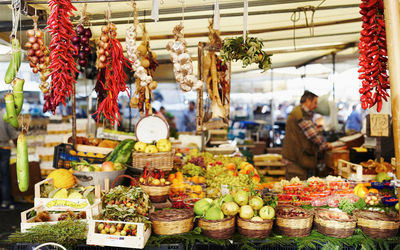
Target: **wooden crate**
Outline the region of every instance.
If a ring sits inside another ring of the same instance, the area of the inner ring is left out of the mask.
[[[347,161],[349,161],[350,157],[350,153],[349,150],[335,150],[331,151],[327,151],[325,154],[325,162],[326,164],[329,168],[334,170],[334,175],[338,175],[338,163],[339,159]]]
[[[374,180],[376,175],[363,175],[363,168],[361,165],[352,163],[351,162],[340,159],[338,161],[338,175],[349,180],[364,181]]]
[[[61,213],[51,213],[50,211],[50,220],[52,221],[42,222],[34,222],[36,217],[39,213],[44,211],[48,211],[45,206],[41,205],[41,206],[31,208],[22,212],[21,213],[21,221],[20,226],[23,233],[27,231],[27,229],[40,225],[45,224],[56,224],[58,221],[59,216],[60,218]],[[94,218],[92,217],[100,214],[100,201],[97,201],[97,202],[87,209],[82,210],[86,212],[86,219],[82,220],[83,221],[88,221]],[[29,218],[28,217],[31,212],[36,212],[36,216]],[[73,209],[69,209],[69,211],[76,211],[76,210],[72,208]]]
[[[145,232],[145,227],[144,223],[124,222],[118,221],[96,220],[89,220],[89,226],[86,244],[89,245],[94,245],[112,247],[132,248],[143,249],[151,235],[151,230],[150,226]],[[130,236],[112,235],[106,234],[96,233],[96,228],[99,223],[105,223],[122,224],[123,226],[126,224],[132,225],[136,225],[137,229],[136,236]]]
[[[278,161],[256,161],[255,160],[254,165],[258,172],[262,175],[272,175],[283,176],[286,174],[286,170],[285,166],[282,162]]]
[[[76,211],[84,211],[92,207],[87,199],[72,199],[50,198],[42,198],[40,192],[40,187],[46,183],[52,184],[52,178],[49,179],[46,179],[35,184],[34,191],[34,206],[37,207],[43,206],[46,210],[57,211],[73,210]],[[100,201],[101,196],[100,195],[100,185],[95,185],[95,203]]]

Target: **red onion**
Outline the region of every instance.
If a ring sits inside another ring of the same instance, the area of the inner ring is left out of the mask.
[[[43,56],[39,58],[39,63],[42,64],[46,62],[46,57]]]
[[[31,62],[36,65],[37,64],[39,59],[37,58],[39,57],[33,56],[31,58]]]
[[[82,36],[81,39],[81,43],[84,44],[89,44],[89,38],[85,36]]]
[[[76,30],[77,35],[83,35],[85,31],[84,27],[82,26],[84,25],[78,25],[75,30]]]
[[[77,55],[80,50],[80,45],[78,44],[74,44],[74,47],[76,51],[74,54],[75,55]]]
[[[35,55],[35,50],[31,49],[28,49],[28,53],[27,51],[28,56],[32,56]]]
[[[32,59],[30,57],[29,61],[30,59],[30,63],[29,64],[31,68],[37,67],[36,66],[36,64],[32,63]]]
[[[38,58],[43,57],[44,54],[42,50],[37,50],[36,49],[35,54]]]
[[[79,59],[82,59],[80,60],[86,59],[86,55],[84,51],[80,51],[78,55]]]
[[[79,44],[80,42],[80,37],[78,36],[74,36],[72,39],[73,44]]]
[[[28,41],[32,44],[36,43],[37,38],[34,36],[30,36],[28,39]]]
[[[89,37],[87,38],[91,38],[92,37],[92,33],[90,29],[91,28],[86,28],[85,31],[84,36]]]
[[[85,53],[86,54],[90,54],[91,52],[91,48],[89,46],[85,46],[83,49],[83,50]]]
[[[32,45],[32,49],[35,50],[35,51],[40,49],[40,45],[37,43],[33,43]]]
[[[33,67],[32,70],[34,74],[35,72],[35,74],[39,72],[37,71],[39,71],[37,67]]]
[[[28,37],[36,36],[35,35],[35,30],[29,30],[26,32]]]
[[[78,62],[80,66],[84,67],[87,66],[88,61],[85,59],[80,59]]]

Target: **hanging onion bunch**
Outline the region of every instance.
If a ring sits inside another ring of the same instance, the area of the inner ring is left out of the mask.
[[[72,41],[77,52],[73,57],[78,58],[78,64],[82,67],[86,67],[88,63],[87,56],[91,53],[91,49],[89,45],[90,39],[92,37],[92,33],[90,27],[86,28],[85,28],[83,24],[80,24],[76,26],[75,31],[76,35],[72,38]]]
[[[158,66],[155,53],[151,51],[149,43],[150,39],[143,24],[143,33],[141,45],[137,46],[136,45],[137,28],[139,24],[135,2],[133,2],[134,16],[134,22],[131,27],[127,30],[126,37],[127,54],[132,64],[132,69],[134,70],[135,82],[135,91],[130,101],[130,106],[139,110],[141,116],[152,113],[151,104],[152,92],[157,86],[157,82],[153,80],[152,73]]]
[[[203,82],[199,80],[194,76],[193,71],[193,67],[191,58],[186,47],[186,42],[183,35],[182,31],[184,27],[182,22],[173,28],[173,33],[176,41],[170,41],[167,45],[166,49],[171,52],[170,58],[173,63],[175,77],[176,81],[180,84],[180,88],[184,91],[187,92],[191,90],[196,90],[203,86]]]
[[[126,42],[128,58],[133,62],[132,67],[135,73],[134,74],[135,78],[138,79],[141,87],[149,86],[152,91],[157,87],[157,82],[153,81],[151,75],[147,73],[150,65],[150,61],[146,58],[147,50],[146,46],[142,42],[137,48],[136,43],[136,29],[133,24],[127,31]],[[154,59],[157,55],[153,52],[151,52]]]
[[[28,58],[30,67],[32,68],[32,72],[36,74],[36,73],[40,72],[40,77],[41,83],[39,87],[44,94],[48,93],[49,83],[46,82],[50,75],[50,71],[48,67],[50,63],[49,55],[50,51],[47,48],[44,42],[44,32],[37,28],[37,19],[34,18],[34,29],[28,30],[26,33],[28,38],[28,42],[24,45],[27,50]]]
[[[108,25],[102,26],[100,40],[98,41],[97,52],[97,60],[96,65],[98,69],[104,69],[105,67],[105,63],[108,57],[110,56],[108,50],[109,43],[111,36],[116,36],[116,28],[115,24],[109,23]]]

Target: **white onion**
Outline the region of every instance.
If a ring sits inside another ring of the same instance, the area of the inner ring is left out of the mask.
[[[174,70],[180,72],[181,70],[181,65],[178,63],[174,63]]]
[[[172,49],[172,47],[174,44],[174,42],[173,41],[169,41],[167,44],[166,48],[168,51]]]
[[[180,84],[181,91],[182,90],[185,92],[187,92],[191,90],[191,87],[185,84]]]
[[[190,60],[190,56],[186,53],[183,53],[178,56],[178,60],[180,64],[184,64],[188,61]]]
[[[178,83],[182,83],[184,79],[184,77],[181,73],[177,72],[175,72],[175,76],[176,80]]]
[[[192,64],[188,63],[186,63],[181,66],[181,71],[186,75],[191,75],[193,73],[193,69]]]
[[[177,63],[178,61],[178,57],[176,53],[172,52],[170,55],[170,59],[173,63]]]
[[[194,90],[200,89],[203,85],[203,82],[201,80],[197,80],[193,86],[192,87],[193,91]]]

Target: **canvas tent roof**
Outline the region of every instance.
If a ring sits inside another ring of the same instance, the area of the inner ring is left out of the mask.
[[[249,36],[254,36],[264,41],[265,51],[273,54],[272,59],[273,68],[292,66],[302,66],[336,52],[336,60],[355,59],[358,55],[357,46],[361,29],[361,17],[359,13],[359,0],[314,0],[310,1],[296,0],[249,0],[249,13],[248,24]],[[152,5],[152,0],[136,0],[140,22],[145,22],[151,40],[150,44],[153,51],[157,53],[159,62],[163,64],[157,74],[159,78],[167,80],[173,78],[169,57],[169,53],[165,48],[168,41],[172,39],[172,28],[182,20],[182,4],[180,0],[160,0],[160,7],[159,22],[154,22],[150,17]],[[133,20],[131,1],[115,0],[93,0],[79,1],[73,0],[74,6],[78,9],[74,22],[78,21],[84,2],[88,2],[87,12],[91,18],[92,30],[95,38],[99,37],[101,27],[105,22],[105,11],[109,5],[111,9],[111,19],[117,26],[118,37],[124,46],[125,32]],[[215,0],[184,0],[184,31],[190,53],[194,60],[194,66],[196,70],[197,45],[199,41],[207,42],[207,36],[209,21],[213,16],[213,11]],[[243,35],[243,0],[220,0],[220,29],[222,38]],[[0,5],[0,38],[7,41],[11,27],[11,21],[10,0],[7,4]],[[45,16],[49,11],[46,0],[24,0],[29,6],[43,11],[44,17],[41,22],[41,27],[45,27]],[[232,68],[233,73],[257,69],[256,65],[242,69],[240,62],[235,62]],[[23,17],[21,24],[23,30],[31,28],[33,23],[29,17]],[[22,40],[26,41],[25,32],[21,32]]]

